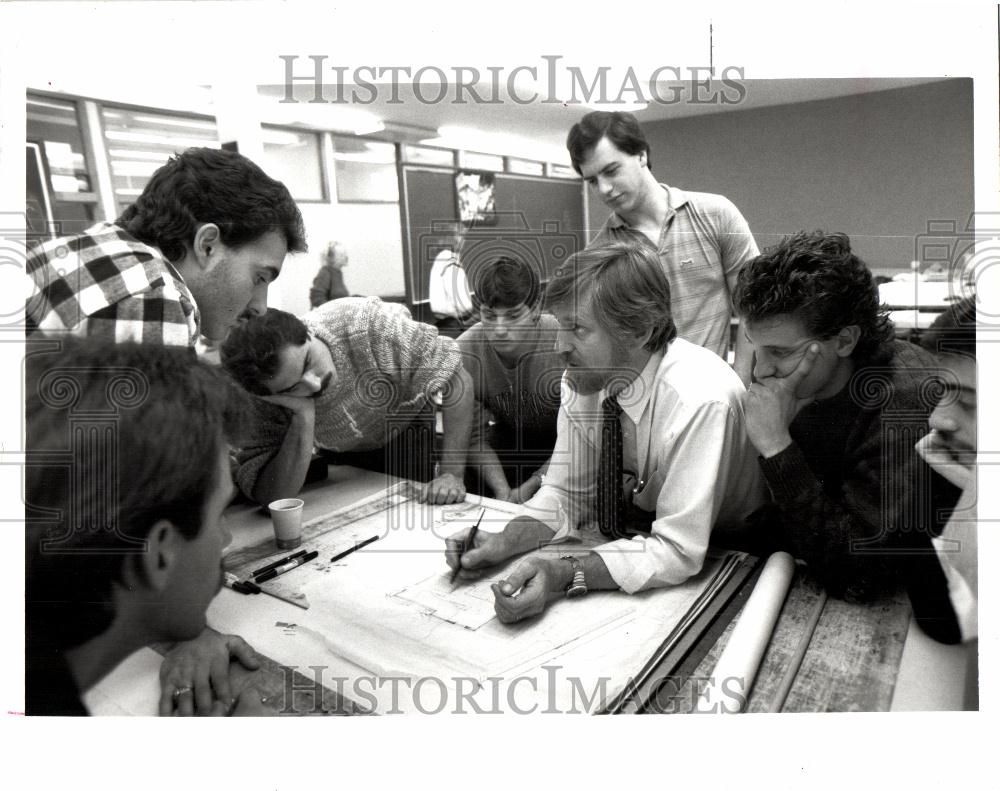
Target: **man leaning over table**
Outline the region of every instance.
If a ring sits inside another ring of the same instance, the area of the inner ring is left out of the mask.
[[[918,625],[942,642],[956,642],[959,634],[941,570],[935,559],[929,538],[941,532],[940,514],[947,514],[957,501],[957,489],[922,463],[912,444],[925,430],[937,391],[940,366],[931,355],[913,344],[893,339],[893,331],[867,266],[855,255],[845,234],[817,232],[794,234],[743,266],[733,298],[744,330],[755,351],[754,380],[746,395],[746,425],[772,498],[770,504],[752,519],[761,550],[783,549],[804,560],[832,596],[861,601],[906,585]]]
[[[26,544],[26,655],[25,698],[27,715],[87,715],[80,696],[134,651],[156,642],[192,639],[206,628],[206,609],[222,585],[221,553],[229,538],[221,517],[234,492],[227,451],[250,399],[217,369],[201,362],[185,349],[151,344],[107,344],[94,339],[68,339],[62,349],[44,353],[29,374],[26,416],[33,426],[34,440],[25,470]],[[224,647],[221,667],[203,667],[207,678],[199,685],[166,679],[160,713],[193,713],[196,707],[210,714],[265,714],[261,699],[250,685],[234,697],[228,672],[229,652],[252,670],[260,666],[255,653],[236,635],[217,635]],[[108,416],[114,416],[113,453],[109,453],[105,432],[78,430],[87,415],[106,426]],[[66,448],[73,450],[72,476],[65,475]],[[106,465],[91,462],[104,455]],[[211,671],[215,695],[207,681]]]
[[[34,285],[26,306],[27,338],[39,333],[55,336],[75,335],[98,338],[112,343],[126,341],[195,347],[201,337],[216,343],[243,318],[265,311],[269,285],[278,277],[287,253],[305,251],[306,245],[301,213],[284,185],[266,175],[255,163],[235,152],[193,147],[171,158],[154,173],[140,195],[114,223],[100,223],[81,234],[44,243],[30,251],[25,267]]]
[[[563,381],[556,448],[540,489],[525,505],[525,514],[511,520],[500,533],[477,532],[475,546],[462,553],[468,530],[447,540],[446,561],[465,579],[479,576],[483,570],[547,543],[562,542],[598,531],[607,541],[583,556],[561,556],[556,549],[524,559],[494,587],[496,614],[505,623],[542,613],[552,595],[578,596],[590,589],[621,589],[629,593],[683,582],[701,569],[713,526],[737,526],[762,500],[761,480],[744,427],[742,382],[733,370],[714,353],[677,337],[670,311],[670,290],[652,247],[640,239],[587,248],[562,265],[549,284],[545,306],[559,322],[557,348],[567,367]]]
[[[110,344],[132,341],[150,345],[179,346],[204,352],[241,321],[265,311],[269,286],[279,275],[288,252],[305,252],[306,244],[302,217],[287,188],[250,160],[235,152],[206,148],[192,148],[172,157],[156,170],[135,202],[126,208],[114,223],[99,223],[83,233],[44,243],[32,249],[25,265],[34,287],[26,305],[26,340],[80,336]],[[230,658],[242,659],[247,653],[207,628],[197,639],[182,643],[166,656],[160,673],[164,683],[164,711],[178,702],[170,697],[170,688],[194,687],[199,713],[210,713],[214,698],[227,688]],[[34,425],[27,421],[28,451],[34,446]],[[37,358],[29,354],[27,362],[29,376]]]
[[[421,497],[431,503],[452,503],[465,498],[464,471],[473,414],[473,388],[455,341],[439,335],[435,327],[414,321],[404,306],[371,298],[343,298],[323,305],[300,318],[274,308],[234,329],[221,347],[222,365],[249,391],[262,396],[254,424],[238,455],[237,481],[243,492],[261,504],[296,495],[303,485],[314,447],[334,453],[337,463],[353,464],[427,482]],[[431,472],[434,419],[433,395],[442,394],[443,446],[438,474]]]

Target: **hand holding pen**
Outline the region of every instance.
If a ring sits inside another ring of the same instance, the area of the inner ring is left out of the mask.
[[[478,530],[486,510],[484,506],[480,511],[478,519],[464,538],[460,534],[446,540],[446,556],[449,565],[453,569],[450,578],[450,584],[454,585],[462,569],[462,559],[466,552],[475,548],[475,543]]]

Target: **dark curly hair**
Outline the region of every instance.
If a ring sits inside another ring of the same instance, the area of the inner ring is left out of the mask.
[[[290,313],[270,307],[263,315],[251,318],[230,330],[220,349],[220,360],[227,372],[248,391],[260,395],[269,395],[264,383],[276,374],[279,368],[281,351],[288,346],[300,346],[308,341],[308,329],[302,321]]]
[[[631,113],[621,112],[594,111],[586,115],[569,130],[566,143],[574,170],[581,176],[581,165],[591,151],[602,138],[606,137],[620,150],[629,155],[636,155],[645,151],[647,167],[651,167],[649,146],[637,120]]]
[[[524,305],[533,309],[542,299],[542,292],[539,275],[535,267],[521,259],[508,256],[498,256],[479,264],[474,264],[471,269],[474,303],[477,310],[482,306],[492,309],[501,308],[508,309]]]
[[[546,290],[545,304],[548,309],[590,298],[591,312],[604,328],[619,339],[643,334],[651,328],[652,332],[644,348],[652,353],[665,348],[677,335],[670,308],[670,287],[662,271],[655,248],[643,236],[627,241],[616,241],[590,247],[572,256],[557,269]]]
[[[743,320],[758,321],[787,313],[797,318],[811,335],[821,339],[831,338],[846,326],[857,325],[860,329],[860,337],[851,356],[858,362],[865,363],[885,355],[894,332],[885,307],[880,305],[877,290],[868,267],[851,250],[849,238],[843,233],[826,233],[818,230],[813,232],[798,232],[744,264],[738,276],[733,295],[733,306]]]
[[[300,211],[284,185],[266,175],[254,162],[235,152],[208,148],[191,148],[171,158],[154,173],[140,196],[117,218],[116,223],[140,241],[158,247],[169,260],[175,262],[183,258],[192,242],[199,224],[214,223],[219,227],[222,242],[232,248],[255,241],[270,231],[280,231],[284,236],[289,252],[305,252],[307,247],[303,222]]]

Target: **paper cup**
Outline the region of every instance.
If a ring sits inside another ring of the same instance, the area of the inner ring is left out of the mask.
[[[297,548],[302,543],[302,518],[303,500],[294,498],[275,500],[269,504],[269,508],[275,533],[277,548],[282,549],[290,549]]]

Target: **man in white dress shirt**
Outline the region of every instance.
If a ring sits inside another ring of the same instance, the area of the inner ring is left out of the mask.
[[[629,593],[683,582],[701,569],[713,527],[737,527],[764,499],[755,452],[746,437],[742,404],[743,385],[736,373],[714,353],[678,338],[670,313],[669,286],[651,246],[641,241],[621,241],[587,249],[561,267],[549,283],[545,306],[560,323],[556,349],[566,362],[554,455],[540,490],[525,504],[526,514],[511,520],[500,533],[478,532],[471,547],[466,549],[467,530],[448,540],[446,560],[466,580],[480,575],[482,570],[548,543],[572,540],[598,530],[609,540],[588,553],[562,556],[555,550],[525,558],[502,580],[493,585],[497,615],[506,623],[542,613],[552,593],[581,596],[589,589],[620,589]]]

